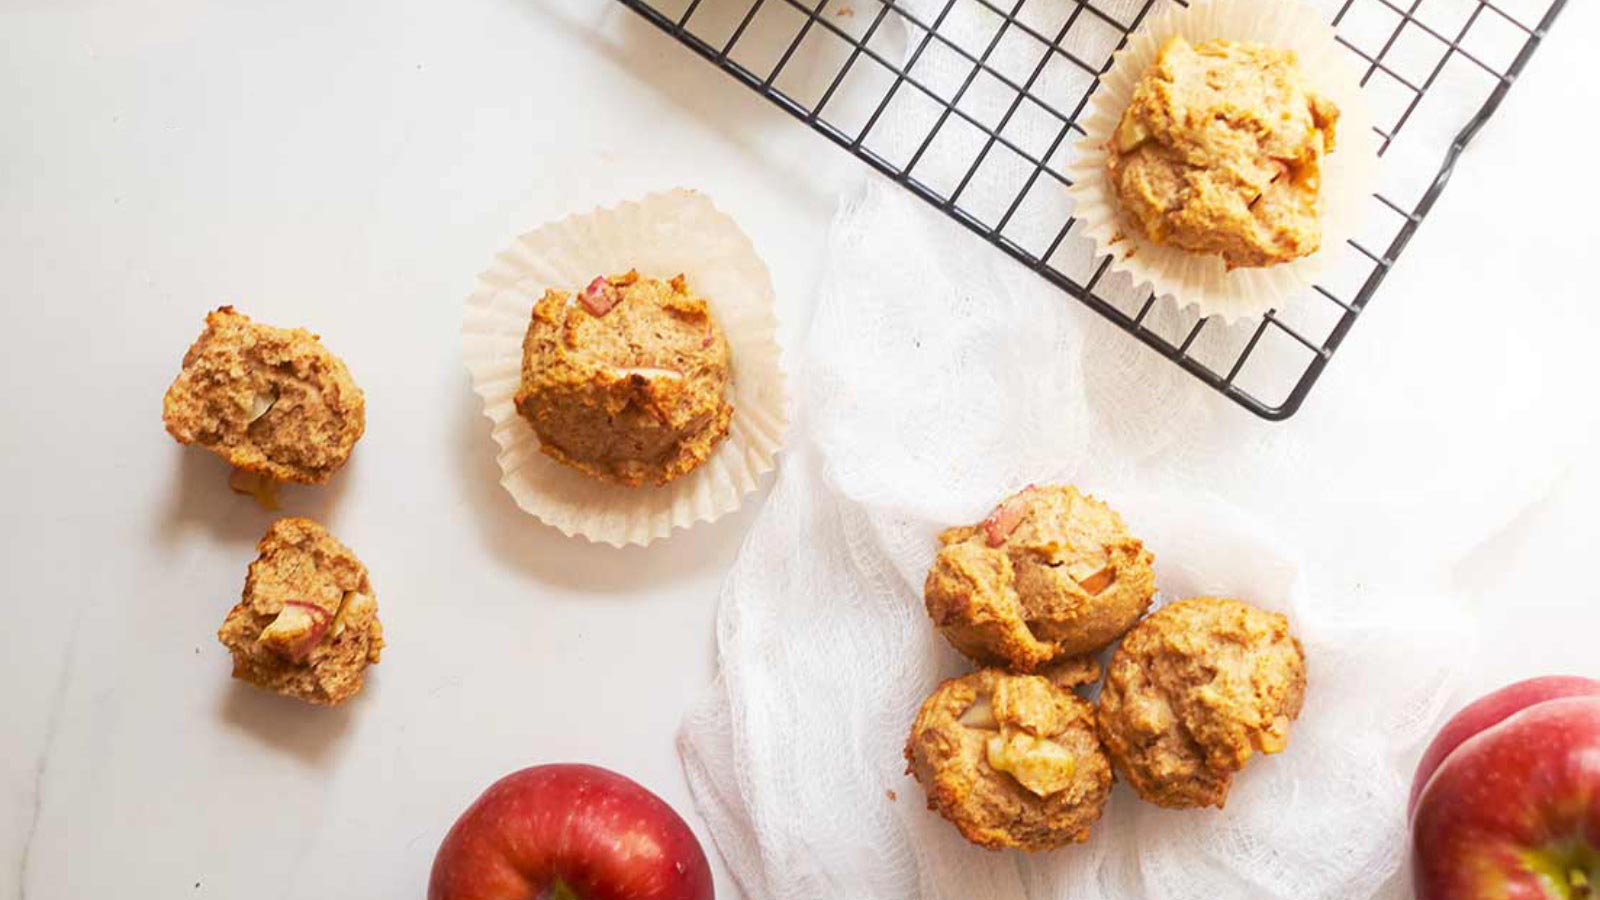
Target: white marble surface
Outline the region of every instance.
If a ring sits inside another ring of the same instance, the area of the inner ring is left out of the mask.
[[[456,328],[471,278],[514,233],[571,211],[681,183],[703,189],[744,224],[773,268],[789,343],[803,328],[834,193],[862,177],[858,165],[602,0],[490,0],[236,4],[200,1],[0,0],[0,326],[8,337],[0,429],[8,501],[0,515],[5,629],[0,629],[0,897],[419,897],[435,844],[460,807],[504,771],[545,760],[588,760],[632,774],[695,819],[671,744],[679,715],[711,677],[713,595],[755,508],[648,550],[614,551],[568,540],[522,516],[498,487],[491,443],[458,359]],[[337,711],[313,711],[233,685],[214,633],[270,516],[228,493],[221,463],[173,444],[159,426],[159,398],[207,308],[226,301],[273,321],[312,324],[368,387],[369,430],[352,464],[328,489],[288,491],[285,511],[322,517],[372,568],[391,645],[361,701]],[[1600,184],[1561,178],[1560,165],[1586,166],[1600,94],[1590,58],[1600,7],[1576,0],[1486,133],[1351,342],[1427,340],[1384,325],[1418,291],[1500,299],[1507,316],[1537,311],[1543,297],[1587,296]],[[1481,608],[1493,639],[1476,652],[1475,686],[1548,671],[1594,672],[1600,600],[1575,566],[1591,554],[1600,469],[1591,452],[1454,573],[1462,600]],[[1539,386],[1592,405],[1595,379]],[[1334,363],[1327,382],[1360,382],[1363,372]]]

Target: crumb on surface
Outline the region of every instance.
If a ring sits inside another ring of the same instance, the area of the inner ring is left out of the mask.
[[[181,370],[163,398],[163,421],[169,433],[181,443],[199,445],[219,455],[237,470],[263,478],[310,484],[325,483],[347,460],[365,428],[365,398],[343,362],[324,347],[317,336],[301,329],[283,329],[257,323],[226,305],[206,315],[206,327],[185,355]]]
[[[305,518],[289,518],[277,520],[258,544],[258,558],[250,565],[242,597],[227,616],[217,635],[233,656],[233,676],[256,686],[318,705],[336,705],[362,690],[367,666],[378,662],[385,644],[374,592],[364,565],[320,524]]]

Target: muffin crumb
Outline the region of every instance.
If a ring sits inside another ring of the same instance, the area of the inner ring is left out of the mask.
[[[324,484],[347,460],[365,428],[365,398],[343,362],[324,347],[317,336],[301,329],[282,329],[257,323],[226,305],[208,314],[204,331],[186,353],[181,371],[164,396],[163,421],[169,433],[182,444],[198,444],[222,457],[241,474],[230,479],[236,491],[250,494],[272,509],[272,482],[285,481],[308,484]]]
[[[258,558],[250,565],[241,601],[230,612],[218,632],[218,639],[233,655],[233,676],[262,688],[319,705],[337,705],[362,690],[367,666],[378,663],[384,643],[375,594],[364,566],[353,553],[316,522],[302,518],[285,518],[274,523],[258,545]]]

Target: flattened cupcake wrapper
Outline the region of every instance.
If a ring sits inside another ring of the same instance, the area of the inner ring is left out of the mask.
[[[1137,285],[1147,285],[1160,297],[1172,297],[1180,308],[1196,306],[1200,315],[1232,320],[1262,316],[1318,282],[1338,257],[1338,248],[1357,234],[1367,198],[1376,190],[1377,142],[1350,51],[1337,43],[1335,31],[1316,10],[1297,0],[1200,0],[1187,8],[1176,7],[1149,20],[1116,55],[1093,96],[1073,162],[1065,168],[1075,213],[1099,255],[1111,256],[1110,270],[1129,272]],[[1341,111],[1335,149],[1322,160],[1322,248],[1312,255],[1270,267],[1227,269],[1219,255],[1204,255],[1152,243],[1121,225],[1117,200],[1107,172],[1109,141],[1142,75],[1168,40],[1178,35],[1197,43],[1217,39],[1256,43],[1295,51],[1306,83],[1332,100]]]
[[[777,342],[773,287],[768,270],[741,229],[702,194],[681,189],[550,223],[518,238],[478,280],[478,289],[467,299],[463,333],[463,356],[500,450],[501,483],[524,511],[565,533],[616,546],[644,545],[702,521],[712,521],[735,510],[773,466],[788,423],[785,385]],[[633,487],[597,480],[541,454],[537,435],[513,406],[521,375],[522,344],[534,304],[548,288],[578,292],[595,277],[630,271],[665,280],[684,273],[692,290],[707,299],[729,342],[731,354],[730,402],[735,407],[729,434],[700,468],[664,486]]]

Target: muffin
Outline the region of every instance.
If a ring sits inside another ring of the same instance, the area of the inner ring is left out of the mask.
[[[270,500],[270,486],[278,480],[308,484],[324,484],[347,460],[365,428],[365,398],[343,362],[321,344],[318,336],[301,329],[283,329],[260,324],[226,305],[207,315],[205,329],[186,353],[181,371],[164,396],[163,418],[167,431],[183,445],[197,444],[211,450],[236,468],[235,489],[257,493],[264,501]]]
[[[1203,597],[1177,602],[1156,612],[1127,634],[1112,659],[1099,700],[1098,721],[1103,740],[1116,769],[1144,800],[1169,808],[1223,807],[1234,775],[1256,753],[1272,754],[1286,749],[1290,724],[1301,710],[1306,685],[1305,656],[1285,617],[1230,599]]]
[[[258,558],[250,565],[241,601],[228,614],[217,636],[233,655],[233,676],[262,688],[318,705],[337,705],[361,691],[367,666],[378,662],[384,643],[376,598],[365,567],[353,553],[316,522],[302,518],[285,518],[274,523],[258,545]]]
[[[1055,659],[1098,651],[1129,630],[1149,606],[1155,590],[1152,554],[1128,532],[1122,518],[1104,503],[1069,486],[1031,486],[1003,501],[981,524],[948,529],[938,536],[941,545],[923,588],[927,611],[938,629],[956,649],[981,664],[1028,672]]]
[[[705,301],[691,292],[682,274],[668,282],[628,274],[597,278],[576,296],[550,290],[536,303],[524,341],[521,382],[515,397],[516,410],[532,425],[545,455],[596,478],[628,485],[665,484],[696,470],[728,434],[733,408],[727,400],[730,366],[728,342]]]
[[[1339,108],[1303,81],[1293,52],[1254,44],[1215,40],[1193,46],[1181,37],[1173,37],[1142,76],[1111,137],[1106,163],[1123,226],[1154,243],[1221,257],[1228,268],[1272,266],[1316,253],[1321,244],[1321,173],[1323,157],[1334,149]]]
[[[1043,850],[1086,841],[1092,825],[1101,815],[1112,786],[1112,769],[1095,731],[1093,706],[1063,686],[1038,675],[1012,675],[990,668],[942,683],[921,706],[905,749],[909,771],[927,792],[929,806],[953,824],[969,841],[991,849]]]

